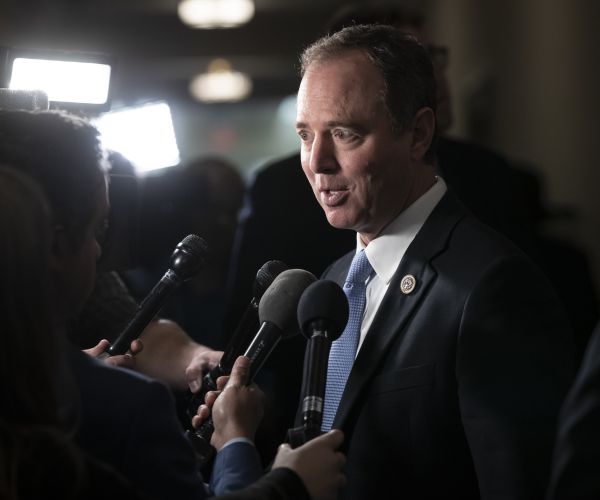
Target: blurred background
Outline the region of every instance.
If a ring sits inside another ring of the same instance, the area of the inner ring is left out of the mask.
[[[221,21],[227,27],[197,27],[201,21],[184,20],[193,0],[4,0],[0,1],[0,46],[7,48],[85,52],[108,55],[114,63],[110,94],[111,112],[154,103],[166,104],[176,148],[155,169],[209,155],[229,159],[246,181],[258,166],[299,149],[294,129],[295,95],[298,83],[298,52],[325,31],[327,21],[345,2],[337,0],[237,0],[232,7],[237,20]],[[427,0],[410,2],[422,9],[427,19],[427,29],[437,44],[448,46],[450,58],[448,71],[455,114],[450,135],[471,140],[500,152],[516,164],[537,173],[542,182],[540,196],[544,230],[577,246],[588,256],[594,283],[600,284],[600,224],[599,197],[600,170],[597,157],[599,94],[600,2],[589,0]],[[203,74],[217,75],[216,94],[200,96],[204,84],[197,78]],[[149,159],[159,157],[160,140],[171,131],[142,144]],[[555,271],[563,276],[565,290],[574,286],[568,261]],[[114,147],[130,158],[139,172],[145,170],[144,161],[128,156],[127,147]],[[118,138],[126,142],[135,125],[119,129]],[[238,92],[237,96],[223,96],[230,83]],[[511,204],[511,193],[506,193],[506,204]]]

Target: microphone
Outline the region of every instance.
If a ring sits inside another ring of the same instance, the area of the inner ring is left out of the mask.
[[[349,307],[346,295],[337,283],[327,280],[319,280],[308,287],[301,296],[298,307],[298,322],[304,335],[309,339],[304,362],[304,368],[301,395],[301,408],[302,426],[288,430],[288,441],[293,448],[299,446],[321,434],[321,430],[327,375],[328,361],[331,343],[339,337],[345,328],[349,315]]]
[[[139,337],[143,330],[157,313],[164,304],[166,300],[180,284],[193,277],[198,271],[204,267],[207,250],[207,243],[197,235],[189,234],[176,247],[170,258],[170,267],[164,275],[141,303],[133,317],[119,336],[107,350],[106,353],[111,356],[123,354],[128,350],[132,341]]]
[[[291,337],[298,333],[298,325],[296,315],[298,303],[303,292],[312,283],[317,280],[311,272],[299,269],[289,269],[279,274],[265,292],[259,303],[259,319],[262,325],[244,354],[250,358],[248,385],[250,384],[270,354],[281,339]],[[215,450],[210,444],[210,439],[214,430],[214,425],[211,417],[194,432],[187,433],[196,449],[200,462],[203,466],[213,457]]]
[[[197,393],[188,392],[187,416],[191,419],[196,413],[198,408],[204,401],[207,391],[216,390],[216,381],[220,376],[229,375],[236,358],[244,352],[257,329],[259,325],[258,316],[259,302],[265,292],[279,274],[288,269],[286,264],[277,260],[272,260],[265,263],[258,271],[253,286],[253,297],[246,308],[236,329],[227,344],[218,365],[204,375],[201,388]]]
[[[259,319],[261,323],[260,328],[244,355],[250,358],[249,377],[249,383],[251,382],[281,338],[288,338],[298,334],[298,325],[296,312],[300,298],[307,287],[316,281],[316,277],[310,272],[300,269],[290,269],[283,272],[276,278],[260,300],[259,307]]]

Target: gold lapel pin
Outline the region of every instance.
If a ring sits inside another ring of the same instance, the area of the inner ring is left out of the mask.
[[[400,286],[401,291],[405,294],[409,294],[415,289],[416,285],[416,280],[414,276],[409,274],[402,278]]]

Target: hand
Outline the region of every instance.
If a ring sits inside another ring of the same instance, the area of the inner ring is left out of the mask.
[[[223,353],[222,351],[215,351],[203,345],[196,345],[194,353],[191,360],[185,370],[185,375],[186,381],[191,392],[195,393],[199,391],[202,385],[202,380],[204,373],[217,366]]]
[[[125,355],[108,356],[105,352],[110,346],[109,340],[102,339],[97,345],[89,349],[85,349],[82,351],[95,358],[102,359],[108,364],[131,369],[135,369],[135,356],[143,350],[143,343],[138,339],[131,342],[129,351]]]
[[[345,485],[346,479],[342,471],[346,461],[343,452],[336,451],[341,445],[344,439],[342,431],[334,430],[315,438],[294,450],[287,444],[281,445],[275,458],[272,468],[286,467],[296,472],[305,484],[312,500],[332,500],[337,498],[339,488]]]
[[[192,419],[192,425],[195,429],[199,427],[209,418],[215,401],[225,387],[230,377],[228,376],[221,376],[216,381],[217,390],[212,391],[208,391],[205,395],[204,403],[199,406],[197,413]]]
[[[220,393],[214,391],[208,392],[204,403],[199,410],[199,415],[206,408],[212,406],[213,423],[215,429],[210,443],[218,450],[229,440],[238,437],[242,437],[253,440],[257,428],[263,415],[265,395],[255,384],[247,385],[250,360],[244,356],[239,356],[234,364],[230,377],[220,377],[217,382],[219,388],[224,386]]]

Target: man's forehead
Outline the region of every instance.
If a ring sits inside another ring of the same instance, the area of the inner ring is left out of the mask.
[[[318,72],[326,71],[333,66],[344,69],[350,69],[366,65],[371,66],[375,69],[372,61],[365,50],[356,48],[358,49],[349,49],[343,50],[337,53],[327,54],[310,63],[306,69],[305,74],[309,72],[309,71]]]
[[[370,107],[378,104],[373,101],[380,100],[384,92],[384,83],[381,74],[376,71],[372,71],[370,67],[355,65],[342,61],[341,65],[337,63],[329,65],[321,64],[309,67],[300,85],[297,97],[297,112],[300,119],[305,108],[310,107],[313,112],[322,109],[329,109],[333,106],[337,113],[331,120],[341,119],[345,116],[344,112],[347,108]]]

